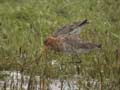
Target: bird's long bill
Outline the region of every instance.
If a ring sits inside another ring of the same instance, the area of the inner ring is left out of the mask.
[[[40,54],[42,55],[46,54],[47,50],[47,47],[45,45],[42,49],[41,47]]]
[[[47,53],[46,54],[47,50],[47,47],[44,47],[40,49],[40,54],[39,55],[35,60],[36,64],[38,65],[39,64],[39,60],[44,57],[46,57]]]

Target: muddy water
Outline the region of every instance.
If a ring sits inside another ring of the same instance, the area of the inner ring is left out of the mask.
[[[5,71],[1,73],[8,74],[8,77],[4,80],[0,80],[0,90],[29,90],[29,86],[30,82],[29,84],[30,80],[30,76],[22,75],[18,72],[15,72]],[[62,81],[58,79],[50,79],[49,82],[49,84],[47,84],[47,90],[78,90],[77,85],[75,80],[64,80]],[[40,80],[40,77],[39,76],[35,76],[34,81],[32,83],[32,90],[43,90],[39,88],[41,88]]]

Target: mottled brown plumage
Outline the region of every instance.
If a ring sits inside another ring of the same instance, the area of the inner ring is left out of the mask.
[[[56,36],[54,37],[61,35],[66,35],[75,34],[73,35],[78,34],[79,34],[82,29],[82,27],[86,24],[88,24],[88,22],[86,18],[84,21],[80,22],[81,21],[77,22],[74,22],[74,23],[63,26],[56,30],[53,34],[53,36]],[[76,30],[75,31],[76,28],[80,28]]]
[[[59,52],[67,53],[68,54],[75,54],[86,53],[93,49],[97,48],[101,48],[101,45],[93,44],[94,43],[83,42],[80,38],[79,36],[80,32],[82,29],[81,29],[84,25],[88,23],[87,19],[83,20],[85,21],[80,22],[76,22],[72,24],[64,26],[59,29],[53,33],[53,35],[48,37],[44,42],[45,47],[48,49],[53,50]]]

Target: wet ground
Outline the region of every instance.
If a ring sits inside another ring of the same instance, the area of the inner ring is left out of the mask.
[[[5,72],[1,72],[8,75],[6,79],[5,80],[1,80],[0,83],[0,90],[12,90],[10,89],[15,90],[21,90],[22,87],[22,90],[28,90],[29,80],[30,80],[30,76],[22,75],[18,72],[3,71]],[[65,80],[61,82],[61,80],[57,79],[53,79],[49,80],[50,83],[48,84],[47,89],[50,90],[61,90],[62,87],[62,90],[75,90],[79,89],[77,87],[76,81],[74,80]],[[40,90],[40,84],[41,86],[40,82],[40,78],[39,76],[35,76],[34,81],[33,80],[34,85],[33,86],[34,90]]]

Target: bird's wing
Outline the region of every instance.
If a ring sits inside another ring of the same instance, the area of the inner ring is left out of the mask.
[[[79,48],[86,49],[99,48],[99,45],[87,42],[84,42],[79,39],[80,38],[75,38],[68,37],[64,38],[64,43],[71,46],[72,48],[77,49],[81,49]]]
[[[66,35],[73,35],[80,34],[81,31],[83,26],[88,23],[87,19],[85,19],[85,20],[81,22],[79,21],[80,22],[75,22],[71,24],[67,25],[64,26],[60,28],[56,31],[53,33],[53,36]]]

